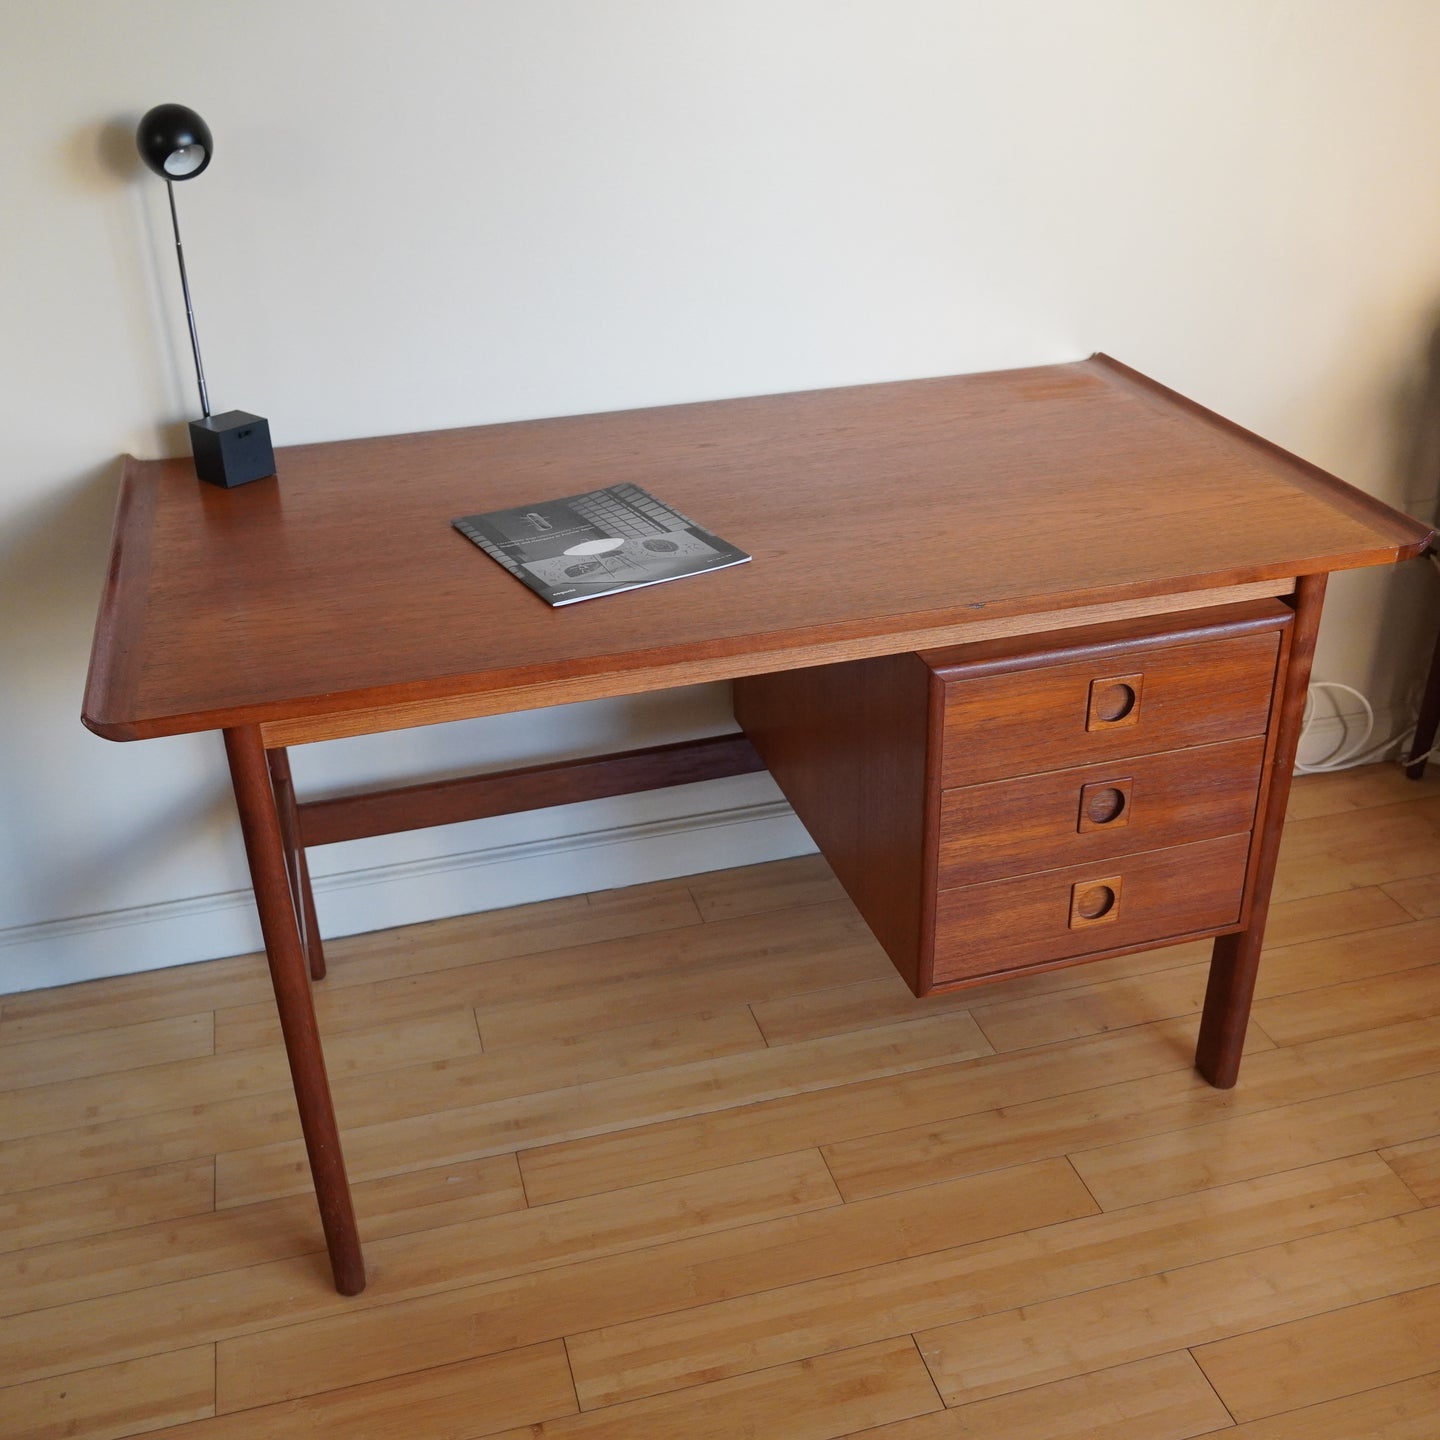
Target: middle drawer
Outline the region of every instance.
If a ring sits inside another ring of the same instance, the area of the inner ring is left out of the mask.
[[[1261,736],[1056,771],[946,791],[941,796],[937,885],[942,890],[1248,831],[1253,821],[1266,738]]]

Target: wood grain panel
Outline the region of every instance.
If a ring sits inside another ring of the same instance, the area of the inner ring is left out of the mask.
[[[911,654],[738,680],[733,688],[736,717],[829,862],[836,875],[911,988],[920,989],[927,964],[925,949],[930,931],[926,897],[933,892],[933,847],[926,848],[930,827],[930,672]]]
[[[941,798],[938,885],[942,890],[1004,877],[1016,876],[1248,831],[1253,819],[1265,739],[1242,740],[946,791]],[[1112,786],[1124,797],[1119,811],[1111,820],[1093,821],[1082,830],[1088,800]]]
[[[960,621],[917,627],[907,624],[879,635],[792,646],[765,645],[750,654],[687,660],[609,675],[557,679],[486,691],[335,711],[332,699],[308,706],[303,713],[261,724],[267,746],[289,746],[583,701],[588,699],[641,694],[657,690],[837,663],[949,645],[1065,629],[1126,618],[1180,612],[1242,599],[1289,595],[1294,589],[1293,578],[1279,578],[1236,585],[1172,592],[1157,590],[1136,598],[991,617],[985,608],[970,610]]]
[[[951,788],[1076,765],[1115,760],[1265,733],[1280,639],[1274,630],[1160,648],[1106,647],[1095,657],[967,678],[964,663],[936,667],[946,684],[942,786]],[[1091,683],[1121,672],[1143,672],[1144,686],[1135,723],[1114,728],[1086,729]]]
[[[1250,836],[1239,835],[1026,876],[940,892],[937,904],[934,984],[950,984],[1016,968],[1192,936],[1233,925],[1238,918]],[[1114,922],[1084,927],[1070,925],[1071,891],[1113,877],[1124,880]]]
[[[280,449],[277,476],[228,492],[196,484],[189,461],[127,462],[121,489],[119,535],[84,706],[85,723],[114,739],[254,724],[508,692],[565,679],[611,694],[623,676],[694,662],[747,663],[757,650],[835,644],[993,617],[1280,578],[1418,554],[1432,532],[1102,359],[1034,370],[877,385]],[[449,528],[450,517],[599,488],[641,474],[663,477],[662,498],[754,555],[754,564],[553,611]],[[903,563],[879,536],[895,535],[897,507],[905,514]]]
[[[744,736],[722,735],[617,754],[536,765],[519,769],[303,802],[298,807],[303,845],[314,846],[478,819],[750,773],[764,767]]]

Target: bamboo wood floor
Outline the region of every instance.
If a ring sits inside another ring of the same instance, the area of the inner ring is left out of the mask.
[[[902,1440],[1231,1437],[1235,1440],[1433,1440],[1440,1432],[1440,776],[1416,786],[1390,767],[1297,781],[1248,1053],[1236,1090],[1214,1092],[1189,1067],[1209,947],[1177,947],[916,1003],[817,859],[808,858],[337,941],[317,997],[372,1280],[354,1301],[331,1290],[262,958],[253,956],[0,999],[0,1437],[89,1437],[636,1440],[648,1437]]]

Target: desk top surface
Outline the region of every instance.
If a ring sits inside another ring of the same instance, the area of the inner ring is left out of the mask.
[[[82,718],[97,734],[124,739],[487,697],[486,709],[525,708],[525,692],[564,679],[576,698],[641,690],[660,668],[704,661],[710,677],[784,667],[764,660],[808,647],[813,657],[967,623],[1383,563],[1420,553],[1431,530],[1111,361],[1100,356],[1076,364],[302,446],[277,450],[278,476],[228,492],[196,481],[190,459],[126,463]],[[449,526],[452,517],[569,495],[631,480],[753,556],[753,563],[553,610]]]

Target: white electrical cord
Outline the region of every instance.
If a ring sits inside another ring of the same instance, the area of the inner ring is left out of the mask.
[[[1301,774],[1325,773],[1346,768],[1361,763],[1374,728],[1374,709],[1364,694],[1352,687],[1338,682],[1312,681],[1307,691],[1300,741],[1302,745],[1314,722],[1316,694],[1340,691],[1357,699],[1364,710],[1364,729],[1356,741],[1351,741],[1337,701],[1332,698],[1331,703],[1334,718],[1341,721],[1344,732],[1340,740],[1326,755],[1311,763],[1295,762],[1295,772]],[[1395,742],[1391,740],[1378,748],[1381,752]]]
[[[1310,763],[1295,762],[1294,774],[1329,773],[1382,760],[1388,751],[1405,747],[1413,738],[1416,727],[1412,723],[1404,731],[1366,749],[1374,727],[1374,711],[1368,699],[1355,688],[1336,682],[1313,681],[1307,691],[1301,734],[1297,746],[1302,745],[1315,720],[1315,692],[1340,691],[1357,699],[1364,711],[1364,730],[1352,743],[1349,734],[1349,725],[1335,700],[1331,701],[1333,718],[1339,721],[1345,733],[1328,754]],[[1388,757],[1396,763],[1406,766],[1429,760],[1440,754],[1440,743],[1424,755],[1411,758],[1403,753]]]
[[[1314,721],[1315,691],[1343,691],[1359,700],[1365,715],[1365,731],[1354,744],[1349,743],[1348,727],[1337,702],[1332,699],[1333,716],[1346,732],[1335,748],[1322,759],[1310,764],[1295,763],[1294,769],[1296,774],[1327,773],[1382,759],[1388,750],[1410,744],[1417,728],[1412,724],[1399,734],[1367,750],[1365,748],[1374,727],[1374,711],[1367,698],[1352,687],[1335,682],[1314,681],[1307,691],[1300,742],[1304,740]],[[1425,762],[1440,756],[1440,743],[1422,755],[1411,758],[1401,753],[1390,758],[1407,767]],[[1430,548],[1425,556],[1436,569],[1440,571],[1440,549]]]

